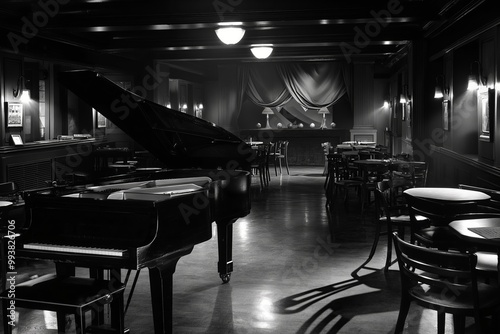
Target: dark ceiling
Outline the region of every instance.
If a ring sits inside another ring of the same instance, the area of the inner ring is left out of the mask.
[[[86,61],[96,65],[126,63],[130,60],[156,60],[191,68],[203,68],[198,65],[233,61],[246,62],[256,61],[249,49],[252,44],[268,43],[274,45],[274,50],[268,61],[317,61],[330,60],[371,61],[390,66],[405,54],[410,40],[424,36],[428,36],[458,20],[483,2],[478,0],[354,0],[301,1],[237,0],[184,0],[178,1],[156,0],[135,1],[129,0],[2,0],[0,7],[0,47],[14,52],[18,49],[25,54],[45,55],[50,58],[73,59],[79,62]],[[241,21],[246,32],[239,44],[228,46],[219,41],[214,31],[218,22]]]

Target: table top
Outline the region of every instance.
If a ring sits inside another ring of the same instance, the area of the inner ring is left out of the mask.
[[[391,161],[387,159],[365,159],[361,160],[356,160],[352,162],[356,164],[367,165],[387,165],[391,164]]]
[[[490,196],[482,192],[470,190],[456,188],[436,187],[417,187],[405,190],[404,193],[408,194],[411,196],[424,198],[429,199],[433,199],[441,201],[457,202],[474,201],[480,201],[489,200]]]
[[[464,220],[456,220],[450,223],[449,226],[457,235],[458,237],[467,242],[482,245],[493,246],[500,247],[500,238],[487,237],[485,233],[490,232],[496,233],[500,231],[500,217],[494,217],[492,218],[466,219]],[[477,233],[470,229],[478,229]]]
[[[246,141],[245,143],[249,145],[262,145],[265,143],[262,141]]]

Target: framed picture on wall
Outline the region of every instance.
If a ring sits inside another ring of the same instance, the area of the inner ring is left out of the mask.
[[[443,126],[443,130],[449,131],[450,116],[449,105],[449,100],[443,100],[442,105]]]
[[[6,102],[6,126],[9,127],[23,127],[23,105],[22,103],[12,102]]]
[[[97,117],[97,128],[106,128],[107,123],[107,119],[100,113],[98,112],[96,113]]]
[[[489,89],[486,91],[478,93],[478,104],[480,120],[479,129],[480,134],[479,139],[482,141],[493,141],[492,128],[489,124],[493,124],[493,118],[494,114],[492,112],[493,108],[492,103],[494,103],[494,89]]]

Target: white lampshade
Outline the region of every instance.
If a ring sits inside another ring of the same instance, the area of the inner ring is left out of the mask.
[[[30,97],[30,90],[26,89],[25,88],[22,92],[21,96],[20,97],[20,101],[25,103],[29,102],[31,98]]]
[[[238,43],[243,37],[245,33],[245,30],[238,26],[242,24],[241,22],[229,22],[225,23],[218,23],[221,27],[215,30],[218,37],[224,44],[230,45]]]
[[[329,114],[329,110],[325,107],[321,107],[323,108],[319,109],[318,113],[321,114]]]
[[[251,50],[252,53],[256,58],[261,59],[265,59],[269,57],[273,50],[273,49],[271,44],[262,44],[260,45],[252,45]]]
[[[468,77],[468,85],[467,90],[471,91],[472,90],[477,90],[479,86],[478,81],[475,75],[471,74]]]
[[[262,112],[262,114],[274,114],[274,113],[269,107],[265,107]]]

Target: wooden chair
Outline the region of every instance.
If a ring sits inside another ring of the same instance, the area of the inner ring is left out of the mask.
[[[11,312],[6,312],[14,301],[15,309],[21,308],[47,310],[57,312],[61,314],[73,314],[75,318],[76,334],[82,334],[86,332],[85,317],[85,312],[99,310],[104,304],[111,304],[111,326],[115,333],[124,333],[124,315],[123,311],[124,303],[123,295],[125,287],[122,283],[108,280],[99,280],[90,278],[72,277],[59,277],[54,274],[50,274],[15,285],[15,297],[9,294],[10,288],[3,292],[0,296],[2,303],[3,313],[4,333],[8,334],[12,333],[14,319],[11,318]],[[64,317],[58,317],[58,332],[64,332]]]
[[[289,171],[288,158],[288,149],[289,141],[279,141],[275,146],[274,155],[273,153],[274,160],[275,172],[276,176],[278,175],[277,168],[278,165],[279,167],[280,174],[282,174],[282,168],[283,164],[285,165],[287,172],[288,175],[290,175]]]
[[[405,242],[394,232],[393,237],[400,271],[401,283],[401,303],[395,333],[402,333],[411,302],[415,302],[421,306],[438,311],[438,333],[445,333],[445,313],[453,314],[455,333],[465,333],[465,317],[474,317],[477,328],[476,333],[485,333],[481,319],[498,311],[500,304],[500,289],[496,286],[478,282],[475,269],[477,258],[476,254],[465,254],[454,252],[440,251],[419,246]]]
[[[500,212],[500,191],[488,188],[480,187],[464,184],[460,184],[457,186],[461,189],[471,190],[478,191],[488,194],[490,196],[490,200],[484,202],[478,203],[478,212],[489,212],[496,213]]]
[[[381,235],[387,235],[387,253],[384,269],[385,273],[393,263],[392,258],[392,234],[395,229],[402,238],[406,230],[410,230],[411,224],[411,219],[408,213],[408,208],[406,204],[396,203],[393,200],[391,183],[388,179],[378,182],[375,191],[375,218],[376,226],[375,237],[368,257],[363,266],[369,262],[373,258]],[[424,226],[428,223],[426,218],[418,215],[417,220]],[[412,242],[413,242],[411,234],[410,236]]]
[[[450,229],[448,225],[454,219],[456,215],[466,213],[477,212],[477,202],[462,202],[456,203],[439,201],[423,198],[411,196],[404,192],[404,199],[408,205],[409,213],[411,220],[411,232],[416,242],[426,246],[446,250],[451,249],[464,250],[464,244]],[[419,216],[427,217],[429,223],[428,227],[423,227],[418,220]]]
[[[268,178],[266,170],[267,170],[267,154],[266,150],[264,146],[260,146],[254,149],[255,154],[250,164],[253,175],[259,175],[260,187],[261,189],[265,188],[268,184]]]
[[[334,167],[334,175],[330,180],[331,185],[327,191],[332,192],[327,197],[327,205],[334,203],[338,196],[342,194],[345,208],[348,209],[349,193],[350,189],[354,189],[357,193],[361,204],[361,209],[363,208],[364,194],[364,183],[362,179],[356,175],[352,173],[352,170],[349,164],[349,160],[345,157],[341,155],[340,157],[336,157],[333,161]]]

